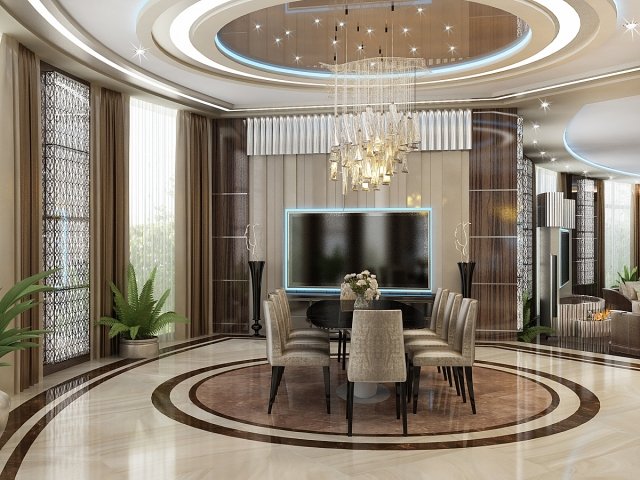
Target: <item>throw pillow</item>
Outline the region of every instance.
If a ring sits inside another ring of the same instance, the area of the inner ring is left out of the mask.
[[[631,300],[638,300],[640,297],[638,297],[636,290],[640,288],[640,282],[636,281],[632,282],[626,282],[625,284],[628,290],[629,296],[628,298]]]
[[[619,290],[622,295],[629,300],[632,300],[632,294],[632,290],[635,295],[635,291],[629,287],[626,283],[620,283]]]

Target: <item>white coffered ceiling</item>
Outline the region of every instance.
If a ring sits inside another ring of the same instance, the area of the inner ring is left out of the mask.
[[[263,114],[269,110],[284,113],[325,110],[330,104],[324,72],[318,65],[326,55],[326,62],[376,56],[382,51],[402,56],[417,55],[427,58],[432,67],[420,74],[417,95],[421,108],[454,105],[477,107],[516,107],[526,120],[525,152],[535,160],[555,169],[618,178],[640,173],[636,152],[640,151],[640,135],[634,134],[640,102],[640,27],[628,32],[624,25],[640,19],[640,0],[476,0],[475,4],[460,0],[395,1],[381,0],[356,2],[309,0],[287,4],[277,0],[0,0],[0,28],[36,51],[43,58],[89,80],[122,83],[215,115]],[[531,29],[515,32],[516,16]],[[546,110],[539,107],[545,99],[551,106]],[[133,56],[137,47],[145,52],[143,56]],[[597,169],[598,164],[615,170]]]

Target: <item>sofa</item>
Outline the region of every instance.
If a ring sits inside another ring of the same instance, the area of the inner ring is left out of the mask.
[[[613,310],[620,310],[630,312],[640,313],[640,299],[638,296],[638,290],[640,290],[640,282],[627,282],[618,289],[603,288],[603,297],[605,300],[606,308]]]
[[[611,313],[611,338],[609,351],[613,353],[621,353],[629,355],[640,356],[640,314],[616,310]]]

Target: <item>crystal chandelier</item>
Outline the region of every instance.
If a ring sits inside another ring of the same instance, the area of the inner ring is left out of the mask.
[[[337,182],[339,172],[342,178],[342,191],[345,195],[349,189],[366,191],[380,189],[380,185],[389,185],[393,175],[399,171],[407,173],[407,154],[418,149],[420,135],[418,116],[414,113],[416,72],[425,68],[425,60],[421,58],[378,57],[325,66],[334,73],[333,95],[335,117],[329,166],[330,178]]]

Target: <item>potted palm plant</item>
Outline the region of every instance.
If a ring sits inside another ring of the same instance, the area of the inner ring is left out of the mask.
[[[139,292],[136,274],[132,265],[129,264],[127,274],[127,293],[126,297],[111,281],[110,286],[113,293],[115,317],[101,317],[98,323],[109,327],[109,338],[113,338],[120,333],[120,356],[130,358],[151,358],[157,356],[159,352],[158,335],[165,326],[172,323],[187,323],[188,319],[172,311],[162,313],[162,309],[170,292],[168,288],[157,301],[154,297],[155,267]]]
[[[4,294],[0,300],[0,358],[12,352],[37,347],[39,343],[33,342],[48,330],[33,330],[29,328],[16,328],[9,325],[16,317],[32,308],[37,304],[32,297],[27,299],[24,297],[37,295],[41,292],[52,291],[51,287],[37,283],[55,271],[51,270],[33,275],[17,283]],[[10,397],[4,392],[0,390],[0,433],[4,432],[10,409]],[[8,366],[8,363],[0,362],[0,366]]]

